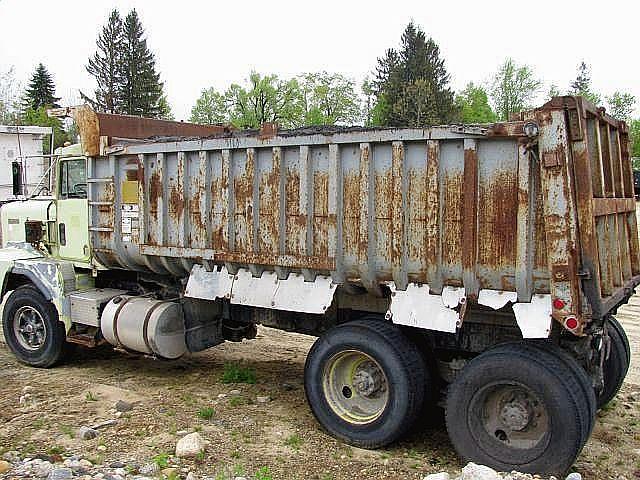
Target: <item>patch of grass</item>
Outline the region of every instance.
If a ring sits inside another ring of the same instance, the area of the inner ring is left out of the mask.
[[[200,463],[204,462],[205,458],[205,453],[202,449],[196,456],[196,461],[198,461]]]
[[[166,453],[160,453],[152,458],[153,463],[155,463],[158,467],[162,469],[167,468],[169,463],[168,462],[170,455]]]
[[[89,391],[85,394],[85,400],[88,401],[97,401],[98,399],[96,395],[93,392]]]
[[[67,435],[70,439],[74,439],[75,437],[75,432],[72,427],[71,427],[67,425],[60,425],[60,430],[63,434]]]
[[[234,396],[229,399],[229,405],[233,407],[250,404],[251,400],[245,397],[241,396]]]
[[[224,383],[239,383],[256,384],[256,376],[255,372],[252,368],[235,363],[228,363],[224,365],[224,369],[221,381]]]
[[[285,445],[290,447],[298,451],[303,442],[301,438],[298,434],[294,434],[287,437],[287,438],[284,443]]]
[[[213,407],[204,407],[199,410],[197,414],[199,418],[206,420],[210,420],[214,417],[215,411]]]
[[[61,446],[52,446],[45,451],[49,455],[61,455],[65,452],[65,448]]]
[[[35,428],[39,429],[48,424],[45,418],[41,417],[33,421],[32,426]]]
[[[272,480],[272,476],[271,475],[268,466],[264,466],[259,469],[258,470],[255,475],[255,480]]]

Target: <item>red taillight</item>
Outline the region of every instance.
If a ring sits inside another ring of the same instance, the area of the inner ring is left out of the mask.
[[[561,299],[557,298],[553,300],[553,308],[557,310],[560,310],[564,308],[565,306],[565,302]]]
[[[565,318],[564,323],[566,328],[570,330],[575,330],[578,326],[578,321],[576,317],[570,316]]]

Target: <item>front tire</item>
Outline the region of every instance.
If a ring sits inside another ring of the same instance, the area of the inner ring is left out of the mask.
[[[575,371],[553,352],[543,348],[533,350],[518,343],[499,345],[479,355],[466,366],[451,385],[447,398],[446,423],[450,438],[459,455],[465,460],[487,465],[501,471],[517,471],[552,475],[562,474],[571,467],[585,442],[593,414],[583,383],[577,379]]]
[[[396,440],[412,426],[422,408],[425,384],[429,382],[423,361],[417,347],[405,337],[398,327],[375,318],[354,321],[335,327],[317,340],[308,355],[305,366],[305,391],[312,412],[321,425],[332,435],[352,445],[363,448],[376,448],[384,446]]]
[[[53,304],[45,299],[41,293],[34,287],[30,285],[25,285],[17,288],[10,294],[6,301],[3,313],[3,327],[5,339],[9,347],[19,361],[31,366],[45,368],[53,366],[62,360],[65,351],[66,333],[64,325],[59,321],[57,311]]]

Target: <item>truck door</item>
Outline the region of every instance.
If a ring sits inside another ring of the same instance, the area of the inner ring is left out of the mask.
[[[60,160],[59,172],[57,214],[57,229],[59,248],[59,256],[64,259],[80,262],[90,262],[90,252],[88,230],[88,212],[86,166],[86,158],[70,158]]]

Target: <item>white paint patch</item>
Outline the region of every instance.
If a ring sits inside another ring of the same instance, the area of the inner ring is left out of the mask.
[[[444,287],[442,295],[431,295],[429,285],[410,283],[405,291],[396,290],[395,283],[391,282],[387,284],[392,292],[392,298],[390,308],[386,315],[391,316],[393,323],[403,325],[439,331],[454,333],[459,325],[459,313],[452,310],[466,300],[464,288]]]
[[[486,289],[481,289],[478,298],[478,303],[489,307],[495,310],[502,308],[509,302],[516,303],[517,301],[517,292]]]
[[[273,300],[275,309],[308,313],[324,313],[331,305],[337,284],[333,283],[330,277],[321,276],[317,276],[314,282],[305,282],[303,275],[291,272],[286,280],[279,280],[278,285],[279,285]]]
[[[517,323],[521,331],[523,338],[547,338],[550,334],[552,322],[551,311],[551,296],[547,294],[543,295],[534,295],[529,303],[517,303],[512,306],[516,319]]]

